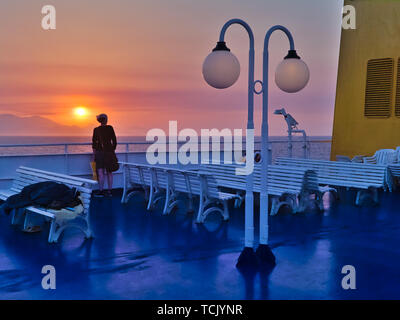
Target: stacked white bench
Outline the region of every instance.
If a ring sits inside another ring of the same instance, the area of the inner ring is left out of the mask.
[[[176,168],[170,168],[151,166],[142,164],[119,162],[123,168],[124,178],[124,189],[121,203],[127,203],[130,197],[137,192],[138,188],[144,189],[148,200],[148,210],[152,209],[158,201],[164,200],[164,205],[163,214],[169,214],[178,203],[178,194],[186,194],[189,201],[189,212],[193,207],[193,197],[198,196],[200,200],[196,223],[203,223],[209,214],[213,212],[219,212],[225,220],[229,220],[228,201],[232,199],[236,199],[237,195],[220,191],[214,177],[206,172],[181,170]]]
[[[389,164],[388,166],[389,174],[393,177],[400,178],[400,164],[396,163],[394,164]]]
[[[376,164],[380,164],[384,165],[394,163],[397,161],[397,153],[395,150],[391,149],[383,149],[376,151],[374,155],[370,157],[363,157],[363,163]]]
[[[73,227],[79,228],[84,233],[86,238],[90,238],[93,236],[91,231],[89,218],[91,194],[93,187],[98,183],[96,181],[72,176],[21,166],[16,171],[17,175],[10,190],[0,190],[0,199],[5,200],[12,195],[19,193],[26,186],[36,183],[46,181],[52,181],[64,184],[79,191],[83,204],[84,211],[74,219],[69,220],[60,218],[50,210],[43,208],[32,206],[27,207],[22,210],[25,215],[25,220],[24,227],[26,227],[28,223],[30,214],[39,214],[51,220],[51,224],[48,238],[48,242],[51,243],[57,242],[61,234],[66,228]],[[12,223],[15,223],[19,211],[14,210],[13,212]]]
[[[339,187],[352,188],[358,190],[356,198],[356,205],[360,205],[361,195],[367,190],[371,190],[373,193],[373,200],[378,204],[378,194],[377,190],[382,188],[392,190],[392,185],[388,172],[388,167],[386,166],[360,163],[319,160],[295,158],[276,158],[276,164],[279,165],[294,167],[295,166],[308,169],[315,170],[317,173],[320,184],[334,187]]]
[[[315,195],[315,200],[320,210],[323,210],[323,203],[322,198],[325,190],[320,188],[318,182],[318,178],[315,172],[304,168],[270,165],[268,168],[268,193],[271,199],[271,204],[270,214],[275,216],[283,205],[291,207],[293,213],[305,211],[309,204],[311,195]],[[203,170],[213,175],[216,179],[219,187],[222,187],[236,190],[242,196],[246,188],[246,184],[247,176],[236,174],[236,169],[241,167],[240,165],[230,164],[212,164],[202,166]],[[261,192],[261,166],[256,164],[254,170],[254,184],[253,191],[257,193]]]
[[[395,149],[383,149],[379,150],[371,157],[363,157],[363,162],[373,164],[384,165],[388,167],[387,178],[388,183],[390,187],[395,187],[395,182],[393,177],[400,178],[400,146]]]

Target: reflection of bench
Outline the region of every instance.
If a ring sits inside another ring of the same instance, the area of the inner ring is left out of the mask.
[[[51,220],[51,224],[48,239],[49,243],[56,242],[63,231],[69,227],[76,227],[83,231],[87,239],[93,236],[90,228],[89,217],[90,204],[91,194],[93,186],[97,184],[97,181],[66,175],[25,167],[21,167],[16,171],[17,175],[10,190],[0,190],[0,199],[5,200],[12,195],[19,193],[25,186],[44,181],[52,181],[64,184],[79,191],[81,200],[82,200],[84,209],[82,213],[77,215],[74,219],[66,219],[51,210],[33,206],[26,207],[22,210],[25,215],[24,229],[29,225],[29,215],[34,213],[45,217]],[[13,213],[12,222],[14,224],[20,211],[14,210]]]
[[[218,212],[223,216],[226,221],[229,218],[228,205],[229,200],[237,198],[236,195],[219,191],[216,181],[211,175],[201,172],[195,172],[171,168],[166,168],[130,163],[122,163],[124,178],[124,191],[121,203],[127,203],[130,197],[137,192],[138,187],[144,189],[148,198],[148,209],[152,209],[159,200],[165,200],[164,205],[163,214],[169,214],[177,204],[179,194],[186,194],[189,199],[189,210],[192,210],[192,198],[197,195],[200,199],[197,217],[197,222],[202,223],[211,212]]]
[[[272,204],[270,212],[273,215],[277,214],[281,206],[286,205],[290,207],[294,213],[304,211],[309,204],[311,194],[315,195],[315,200],[322,211],[323,205],[322,197],[325,190],[319,189],[317,175],[313,171],[302,168],[269,165],[268,170],[268,193],[271,199]],[[203,169],[215,177],[219,186],[235,190],[239,193],[243,193],[246,189],[246,181],[247,177],[242,175],[236,175],[236,169],[241,166],[235,165],[218,164],[212,165],[211,164],[202,166]],[[255,165],[254,170],[254,184],[253,191],[259,193],[261,189],[260,181],[261,179],[261,165]]]
[[[341,162],[321,160],[304,159],[296,158],[276,158],[276,164],[286,166],[295,166],[307,169],[315,170],[318,176],[319,182],[322,185],[326,185],[336,187],[354,188],[358,191],[355,204],[360,205],[362,193],[364,193],[368,190],[372,190],[374,202],[378,202],[378,196],[377,189],[384,188],[388,188],[392,191],[392,185],[388,171],[387,166],[360,163],[346,162]]]

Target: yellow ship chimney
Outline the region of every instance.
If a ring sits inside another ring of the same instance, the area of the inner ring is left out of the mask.
[[[356,29],[342,30],[334,120],[331,159],[335,160],[337,155],[343,155],[351,157],[358,155],[373,155],[377,149],[395,148],[400,145],[400,1],[394,0],[356,0],[352,1],[345,1],[345,5],[351,5],[355,8],[356,16]]]

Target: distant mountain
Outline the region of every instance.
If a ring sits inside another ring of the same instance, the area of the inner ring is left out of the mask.
[[[25,136],[30,135],[66,135],[64,136],[73,135],[87,135],[91,133],[91,128],[84,128],[76,126],[67,126],[61,125],[55,122],[45,118],[39,116],[25,117],[19,117],[14,115],[8,114],[0,114],[0,135],[16,136],[17,135]]]

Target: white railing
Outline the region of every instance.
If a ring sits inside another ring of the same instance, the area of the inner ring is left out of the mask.
[[[57,154],[64,154],[64,155],[81,153],[82,154],[87,153],[91,153],[91,149],[86,152],[70,152],[72,147],[91,147],[92,143],[86,142],[88,143],[51,143],[29,144],[0,144],[0,156],[24,155],[27,156],[40,154],[38,155],[48,154],[46,155]],[[152,142],[119,142],[117,152],[145,152],[144,148],[141,150],[130,150],[130,146],[148,146],[152,144]],[[310,146],[312,144],[319,143],[323,143],[330,144],[332,140],[322,139],[316,140],[307,141],[307,145],[305,147],[303,141],[297,140],[292,141],[293,144],[300,144],[304,147],[308,148],[311,153]],[[18,151],[7,153],[7,151],[12,151],[8,149],[21,149],[24,148],[36,148],[36,153],[25,153]],[[269,142],[271,146],[278,144],[286,144],[289,142],[285,140],[270,140]],[[58,147],[60,150],[56,153],[51,153],[43,148]],[[255,143],[255,148],[259,149],[261,142],[256,140]],[[178,142],[178,145],[182,145],[186,142]],[[243,143],[243,150],[245,150],[245,140]],[[121,150],[121,146],[124,146],[123,150]],[[221,141],[221,146],[223,143]]]
[[[91,169],[90,164],[92,152],[91,147],[91,143],[45,143],[43,144],[4,144],[0,145],[0,188],[5,188],[9,186],[15,175],[16,169],[22,165],[35,168],[84,177],[91,178]],[[120,161],[131,162],[146,163],[146,146],[153,144],[146,142],[119,142],[117,150],[117,156]],[[330,151],[330,140],[320,140],[310,140],[310,154],[312,158],[326,159],[329,155]],[[274,140],[269,142],[272,149],[271,158],[274,159],[278,156],[287,156],[287,141]],[[293,141],[293,145],[298,147],[298,153],[294,148],[294,156],[302,157],[302,141]],[[122,176],[120,172],[115,173],[115,187],[122,187]],[[260,145],[256,140],[255,147],[257,150]],[[317,147],[319,143],[323,148]]]

